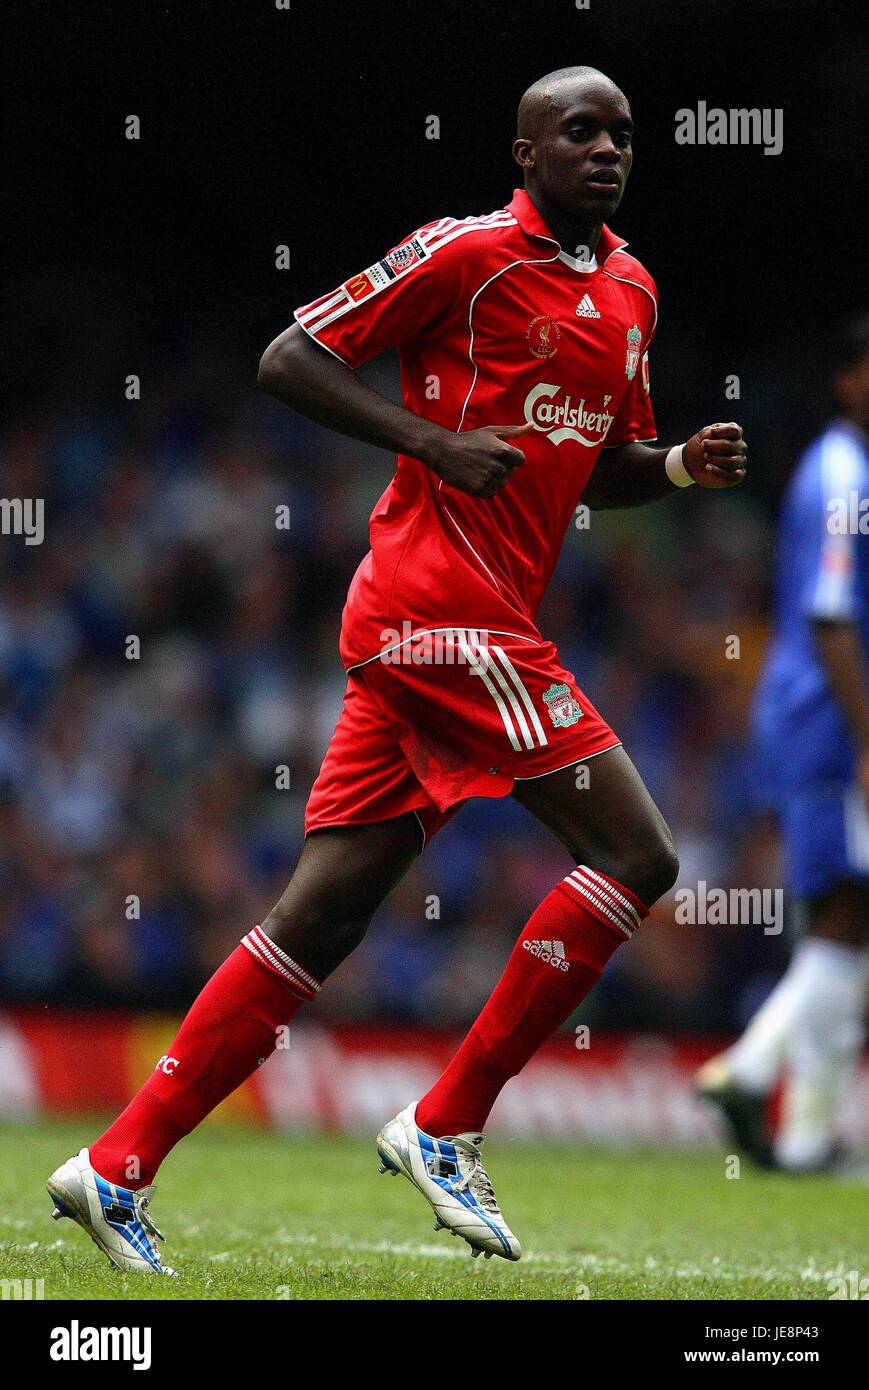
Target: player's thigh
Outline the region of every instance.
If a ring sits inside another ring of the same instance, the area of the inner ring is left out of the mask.
[[[517,782],[512,795],[563,842],[576,861],[612,875],[650,904],[674,883],[679,867],[670,830],[623,746],[618,746],[588,760],[531,780]]]
[[[280,947],[322,980],[361,939],[371,917],[420,852],[420,827],[418,819],[409,812],[388,820],[360,825],[329,826],[308,833],[297,867],[285,891],[261,926]]]

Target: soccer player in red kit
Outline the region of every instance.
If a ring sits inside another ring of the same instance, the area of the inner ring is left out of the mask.
[[[361,939],[374,912],[430,838],[469,797],[512,795],[560,839],[574,866],[540,904],[525,927],[487,1004],[434,1088],[384,1126],[377,1140],[383,1170],[406,1175],[431,1203],[436,1219],[481,1252],[518,1260],[521,1246],[504,1220],[481,1159],[482,1128],[502,1087],[582,1002],[617,947],[635,934],[652,903],[676,881],[677,863],[671,836],[625,750],[536,625],[536,614],[575,508],[638,506],[695,482],[710,488],[735,486],[745,476],[746,448],[738,424],[706,425],[683,445],[656,448],[647,353],[658,321],[656,284],[604,221],[619,205],[632,162],[630,108],[621,90],[595,69],[569,67],[538,80],[522,98],[513,153],[525,183],[502,210],[462,219],[442,217],[413,232],[376,263],[301,309],[263,355],[259,378],[267,391],[305,416],[355,438],[399,451],[397,471],[370,518],[371,548],[352,578],[339,645],[348,678],[343,710],[308,803],[304,851],[285,894],[262,924],[254,926],[196,999],[168,1053],[117,1122],[48,1180],[57,1214],[73,1216],[118,1265],[161,1271],[148,1204],[151,1180],[164,1155],[273,1051],[277,1033]],[[354,369],[392,345],[399,349],[404,404],[394,405],[358,380]]]

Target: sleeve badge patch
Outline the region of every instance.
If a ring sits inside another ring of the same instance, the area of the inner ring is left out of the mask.
[[[627,333],[626,375],[628,380],[632,381],[635,377],[640,357],[640,348],[642,337],[639,327],[635,324]]]
[[[346,283],[344,287],[352,300],[357,301],[365,298],[368,294],[373,293],[375,287],[367,272],[361,272]]]
[[[428,254],[426,249],[418,239],[414,237],[403,245],[390,252],[385,259],[387,265],[396,274],[400,274],[408,270],[414,265],[426,258]]]
[[[389,253],[386,257],[344,283],[343,287],[352,302],[358,302],[377,292],[386,288],[401,275],[427,258],[429,253],[424,245],[415,237]]]

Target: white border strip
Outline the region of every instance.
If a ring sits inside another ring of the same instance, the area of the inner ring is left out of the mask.
[[[470,630],[475,633],[484,632],[496,636],[503,635],[535,645],[542,645],[542,642],[528,636],[503,630],[494,630],[484,627],[473,627],[453,625],[449,625],[441,627],[415,630],[409,636],[390,646],[379,651],[374,655],[345,669],[346,674],[383,657],[386,653],[394,651],[421,636],[443,632],[452,632],[457,633]]]
[[[514,781],[537,780],[543,777],[549,776],[568,767],[577,767],[598,756],[622,745],[620,740],[606,748],[591,754],[572,759],[568,762],[555,768],[527,777],[514,776]]]

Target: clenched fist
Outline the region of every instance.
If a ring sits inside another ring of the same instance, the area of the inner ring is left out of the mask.
[[[683,447],[682,457],[685,468],[699,485],[708,488],[721,488],[732,487],[740,483],[746,475],[747,447],[742,435],[742,429],[736,422],[708,425],[693,435]]]
[[[436,447],[428,450],[425,461],[448,485],[476,497],[491,498],[507,484],[515,470],[526,462],[522,451],[507,441],[532,431],[532,423],[519,426],[492,426],[479,428],[463,433],[449,433],[439,438]]]

